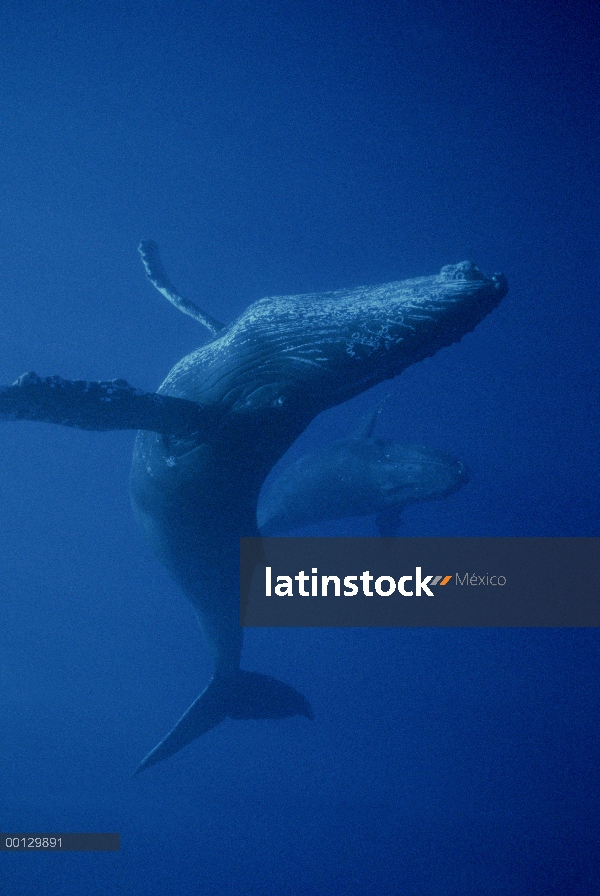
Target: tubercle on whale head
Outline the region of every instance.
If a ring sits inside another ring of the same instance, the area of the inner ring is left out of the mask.
[[[440,278],[450,280],[481,280],[485,279],[484,275],[475,263],[470,261],[466,261],[453,265],[447,265],[443,267],[440,272]]]
[[[461,282],[468,281],[485,281],[486,277],[474,262],[466,261],[457,264],[444,266],[441,270],[439,276],[440,280]],[[508,289],[507,279],[503,273],[495,273],[488,278],[494,289],[502,298],[505,295]]]
[[[495,273],[487,278],[478,266],[473,261],[466,261],[452,265],[447,265],[442,268],[438,277],[440,281],[459,284],[485,282],[491,285],[492,289],[500,294],[500,298],[504,296],[508,289],[507,280],[504,274],[500,273]]]
[[[271,325],[286,334],[285,353],[291,361],[295,356],[311,366],[313,373],[326,373],[329,389],[335,380],[342,380],[350,397],[383,380],[397,376],[407,367],[458,341],[477,326],[501,301],[508,289],[506,278],[502,273],[487,278],[472,261],[444,266],[438,275],[314,296],[283,297],[281,314],[276,306],[270,309],[273,313]],[[337,403],[341,398],[334,388],[331,394]],[[293,351],[295,340],[301,344]]]

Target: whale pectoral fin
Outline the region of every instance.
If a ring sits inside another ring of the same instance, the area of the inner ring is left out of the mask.
[[[365,415],[353,435],[353,438],[361,440],[368,440],[372,439],[377,422],[383,410],[384,404],[389,399],[389,391],[381,400],[374,410]]]
[[[173,285],[165,272],[160,258],[158,246],[153,240],[143,240],[138,247],[148,279],[159,292],[179,310],[195,319],[206,327],[214,336],[226,327],[225,325],[200,309],[194,302],[183,297]]]
[[[228,716],[234,719],[268,719],[302,715],[310,719],[314,718],[310,705],[304,696],[290,686],[272,677],[255,672],[239,671],[234,677],[222,678],[215,677],[189,708],[165,738],[141,761],[134,774],[139,772],[171,756],[222,721]]]
[[[124,380],[100,381],[70,381],[57,376],[42,378],[32,372],[20,377],[14,384],[0,388],[0,421],[19,420],[31,420],[55,423],[65,426],[98,431],[121,430],[149,430],[168,435],[199,437],[212,426],[213,416],[209,410],[192,401],[154,393],[147,393],[132,386]]]

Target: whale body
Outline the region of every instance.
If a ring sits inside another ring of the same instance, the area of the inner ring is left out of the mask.
[[[299,714],[312,718],[309,702],[293,688],[266,675],[241,670],[242,633],[239,620],[239,537],[259,535],[256,512],[261,487],[269,471],[314,417],[461,339],[495,308],[508,289],[503,275],[485,277],[471,261],[444,267],[439,275],[318,295],[278,296],[258,300],[228,327],[180,298],[164,274],[152,242],[140,246],[150,279],[171,302],[207,325],[211,339],[172,368],[156,394],[139,391],[123,380],[92,383],[26,374],[11,386],[0,388],[0,419],[32,419],[95,430],[137,429],[130,483],[134,513],[143,534],[195,608],[214,666],[212,681],[158,746],[141,762],[138,771],[168,757],[225,718],[272,718]]]
[[[452,455],[420,445],[405,445],[389,439],[375,438],[373,433],[381,408],[365,418],[358,430],[348,438],[335,441],[302,456],[271,481],[267,481],[260,494],[256,521],[263,536],[281,535],[294,529],[315,523],[355,516],[376,515],[376,526],[380,536],[396,536],[403,509],[411,504],[446,497],[463,487],[468,481],[468,473],[464,464]]]

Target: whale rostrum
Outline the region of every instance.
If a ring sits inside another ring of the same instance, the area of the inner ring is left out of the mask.
[[[443,348],[457,342],[498,305],[508,289],[503,275],[485,276],[471,261],[444,267],[438,275],[326,293],[264,298],[250,305],[232,324],[224,325],[178,293],[163,270],[155,243],[146,240],[139,247],[149,279],[174,305],[206,326],[210,339],[174,366],[156,393],[142,392],[122,380],[90,382],[25,374],[12,385],[0,388],[0,420],[40,420],[90,430],[137,430],[130,481],[133,509],[139,526],[155,552],[193,604],[215,669],[210,683],[166,737],[140,763],[137,772],[166,758],[226,718],[272,718],[299,715],[313,718],[308,701],[292,687],[266,675],[241,670],[242,635],[239,600],[239,537],[259,535],[256,514],[261,486],[274,465],[317,414],[351,398]],[[431,455],[401,459],[412,464],[419,479],[418,465],[433,461]],[[326,471],[316,459],[312,470],[327,487]],[[373,450],[372,432],[364,435]]]

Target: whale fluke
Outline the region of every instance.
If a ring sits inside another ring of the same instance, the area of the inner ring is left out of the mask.
[[[311,720],[315,717],[306,698],[292,687],[272,677],[259,673],[240,670],[232,677],[214,677],[206,688],[188,709],[169,733],[139,764],[134,774],[168,758],[228,717],[235,719],[271,719],[302,715]]]

